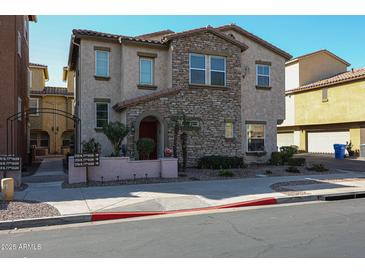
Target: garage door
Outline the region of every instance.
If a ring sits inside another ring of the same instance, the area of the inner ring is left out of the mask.
[[[349,131],[341,131],[339,132],[309,132],[308,135],[308,152],[321,153],[334,153],[333,144],[345,144],[350,140],[350,136]]]
[[[292,133],[279,133],[277,136],[277,144],[278,148],[282,147],[283,146],[289,146],[294,145],[294,134]]]

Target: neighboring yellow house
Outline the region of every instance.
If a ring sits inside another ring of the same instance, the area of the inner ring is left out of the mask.
[[[65,155],[72,149],[74,130],[74,124],[73,120],[62,116],[51,113],[37,113],[37,110],[42,111],[42,108],[45,108],[61,110],[69,113],[73,113],[73,101],[74,97],[73,86],[69,84],[67,88],[59,87],[53,87],[45,86],[46,82],[49,79],[47,66],[38,64],[31,63],[29,67],[31,71],[31,84],[29,107],[33,114],[30,114],[30,146],[35,146],[36,150],[36,155],[61,154]],[[68,82],[67,73],[64,72],[63,79]]]
[[[297,145],[302,151],[317,153],[334,153],[333,144],[337,143],[344,144],[351,141],[354,150],[360,150],[360,144],[365,144],[365,68],[350,70],[346,70],[350,64],[327,50],[322,50],[298,57],[286,63],[286,120],[278,128],[278,147],[289,145]]]

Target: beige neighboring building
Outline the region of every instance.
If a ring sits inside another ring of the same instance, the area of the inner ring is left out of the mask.
[[[286,119],[278,128],[278,146],[297,145],[300,150],[312,153],[334,153],[333,143],[345,144],[351,141],[354,151],[360,151],[361,144],[365,144],[365,68],[347,70],[349,63],[338,56],[326,50],[320,50],[292,59],[286,63]]]
[[[36,150],[36,155],[61,154],[65,155],[70,151],[73,144],[74,126],[73,120],[57,114],[53,113],[53,110],[60,110],[72,114],[73,112],[73,101],[74,97],[72,80],[69,85],[67,70],[64,69],[63,80],[67,82],[68,88],[58,87],[50,87],[45,85],[49,78],[47,65],[30,63],[31,77],[31,86],[29,106],[32,114],[30,114],[30,146],[35,146]],[[42,113],[47,108],[47,113]]]

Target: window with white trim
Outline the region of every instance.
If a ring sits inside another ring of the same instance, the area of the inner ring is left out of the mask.
[[[29,112],[31,116],[39,116],[38,110],[39,106],[39,98],[30,98],[29,101]]]
[[[21,46],[22,40],[21,34],[18,30],[17,43],[17,52],[20,57],[22,56],[22,52],[21,54],[22,48]]]
[[[225,125],[225,138],[230,139],[234,138],[233,137],[233,122],[226,122]]]
[[[139,81],[141,85],[153,85],[154,78],[153,80],[154,69],[153,66],[154,62],[152,58],[148,58],[142,57],[144,58],[140,58],[140,81]]]
[[[226,86],[226,58],[221,56],[204,55],[202,54],[190,53],[189,58],[189,83],[192,84],[209,85],[222,86]]]
[[[261,152],[265,151],[265,125],[263,124],[256,124],[252,123],[246,125],[247,129],[247,146],[248,144],[247,151],[250,152]]]
[[[270,65],[256,64],[256,85],[262,87],[270,87]]]
[[[99,50],[95,50],[95,76],[102,77],[109,77],[109,51]]]
[[[103,128],[104,125],[109,123],[109,104],[107,103],[101,102],[97,102],[96,104],[95,102],[96,110],[96,128]]]

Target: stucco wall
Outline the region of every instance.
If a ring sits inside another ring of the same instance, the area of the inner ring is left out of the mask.
[[[285,69],[285,90],[289,90],[292,89],[297,88],[300,86],[299,73],[299,62],[297,62],[286,66]]]
[[[37,91],[41,91],[43,90],[45,86],[45,82],[44,69],[34,67],[30,67],[32,77],[31,81],[32,81],[31,89]]]
[[[167,88],[168,84],[168,65],[167,67],[168,59],[168,49],[152,48],[137,46],[133,44],[122,44],[122,75],[123,79],[122,84],[122,95],[121,99],[124,100],[133,98],[152,93]],[[153,58],[154,62],[154,81],[153,85],[158,87],[154,90],[148,89],[138,88],[140,71],[139,67],[139,63],[140,57],[136,54],[139,52],[157,54],[157,58]]]
[[[347,66],[343,63],[325,53],[319,53],[306,58],[300,59],[300,86],[304,85],[320,80],[328,78],[342,72],[346,72]]]
[[[81,42],[80,88],[79,105],[79,118],[81,119],[82,127],[81,141],[87,141],[91,138],[94,138],[101,143],[102,151],[102,155],[110,155],[112,152],[112,147],[109,141],[103,133],[95,130],[96,124],[96,109],[94,99],[97,98],[110,99],[111,103],[109,105],[109,121],[120,121],[120,114],[112,110],[112,106],[121,100],[121,56],[120,45],[117,43],[110,43],[98,41],[82,39]],[[94,76],[95,74],[95,55],[94,46],[105,47],[110,48],[110,65],[109,69],[110,73],[110,80],[96,80]]]
[[[243,150],[247,151],[247,141],[245,121],[262,121],[266,122],[265,131],[265,146],[266,156],[258,159],[255,157],[247,156],[248,161],[266,161],[270,156],[272,151],[277,151],[276,136],[277,121],[285,119],[285,63],[285,59],[235,31],[228,31],[225,33],[232,33],[236,39],[245,43],[249,48],[242,53],[241,61],[242,65],[242,71],[248,71],[242,81],[242,127],[244,142]],[[271,90],[264,90],[256,89],[256,61],[262,61],[271,62]]]
[[[339,86],[328,87],[328,102],[322,102],[322,89],[321,89],[299,93],[295,95],[295,124],[300,125],[320,124],[339,123],[363,121],[365,116],[365,110],[363,103],[365,96],[365,81],[363,80]]]

